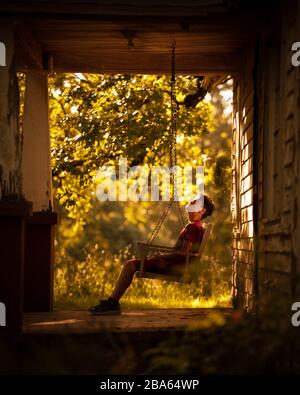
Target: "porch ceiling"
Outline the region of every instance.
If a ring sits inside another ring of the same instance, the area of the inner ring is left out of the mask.
[[[176,71],[183,74],[200,74],[210,76],[216,76],[232,74],[241,70],[243,50],[258,23],[257,15],[228,13],[221,0],[195,2],[187,0],[187,6],[181,1],[175,3],[175,7],[168,5],[168,1],[164,0],[161,7],[156,2],[155,7],[140,6],[134,1],[118,1],[118,8],[113,0],[109,6],[107,1],[88,1],[85,8],[82,1],[69,1],[63,0],[54,8],[52,3],[45,1],[26,2],[28,7],[21,7],[19,2],[5,2],[0,5],[0,11],[15,20],[18,49],[17,55],[18,69],[23,71],[29,68],[44,68],[58,72],[137,73],[170,73],[171,40],[176,39]]]

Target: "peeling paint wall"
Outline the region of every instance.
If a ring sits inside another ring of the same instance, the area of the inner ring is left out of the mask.
[[[21,163],[22,139],[19,130],[19,97],[18,86],[14,62],[14,39],[12,27],[14,25],[2,21],[0,24],[0,40],[5,43],[6,49],[6,67],[0,67],[0,199],[19,199],[22,197],[21,181]]]

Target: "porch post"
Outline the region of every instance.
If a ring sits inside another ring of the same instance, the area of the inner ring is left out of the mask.
[[[5,331],[11,332],[20,331],[22,327],[23,307],[23,283],[24,251],[24,217],[31,213],[32,208],[31,204],[22,198],[21,165],[22,141],[19,129],[19,96],[15,65],[15,49],[13,25],[13,21],[6,18],[5,20],[0,20],[0,38],[3,55],[0,66],[0,302],[5,304],[5,317],[1,318],[0,332]]]
[[[49,115],[48,102],[48,81],[47,72],[42,70],[34,70],[26,72],[26,83],[23,122],[23,133],[24,137],[22,169],[23,175],[23,189],[25,198],[33,202],[33,216],[27,218],[26,225],[25,248],[24,287],[24,311],[51,311],[53,299],[53,268],[54,226],[57,222],[57,214],[53,212],[51,164],[50,159]]]

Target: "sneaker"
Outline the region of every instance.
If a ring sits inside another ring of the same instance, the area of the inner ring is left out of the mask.
[[[119,302],[110,302],[112,301],[105,299],[107,300],[100,300],[100,303],[97,305],[93,306],[89,308],[88,309],[90,313],[95,315],[108,314],[119,314],[121,313],[120,306]]]

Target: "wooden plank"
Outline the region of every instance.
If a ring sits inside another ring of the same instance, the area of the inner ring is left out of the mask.
[[[274,295],[276,289],[276,294],[280,293],[290,295],[290,275],[288,271],[284,271],[266,270],[263,268],[259,268],[259,285],[264,295],[265,295],[265,289],[273,290],[273,299]]]
[[[294,115],[292,115],[288,118],[287,119],[285,125],[286,125],[285,127],[284,136],[284,140],[286,143],[290,141],[290,140],[294,138],[295,134],[295,122]]]
[[[218,311],[222,314],[226,315],[231,313],[231,309],[221,308],[222,309],[174,308],[137,309],[138,311],[124,308],[121,315],[117,315],[95,316],[86,311],[79,310],[57,311],[49,313],[26,313],[24,316],[24,332],[27,335],[32,334],[51,333],[52,335],[56,333],[82,333],[85,335],[88,333],[100,334],[101,337],[105,332],[110,334],[115,333],[125,333],[132,332],[135,336],[135,341],[138,331],[142,333],[141,339],[145,340],[147,333],[166,332],[169,337],[171,331],[179,329],[183,331],[197,323],[201,320],[207,320],[208,315],[212,312]],[[95,345],[93,336],[93,347]]]
[[[183,73],[200,72],[206,73],[215,72],[234,73],[240,71],[243,60],[239,52],[248,40],[249,32],[246,26],[251,26],[250,21],[245,19],[245,24],[235,17],[214,19],[210,16],[182,20],[181,18],[153,18],[138,20],[132,17],[115,19],[107,16],[103,19],[97,20],[96,15],[90,20],[84,20],[85,12],[79,20],[71,19],[51,19],[45,15],[39,18],[32,16],[23,22],[32,33],[24,35],[22,45],[30,55],[37,65],[41,63],[37,48],[39,46],[46,52],[54,57],[54,71],[80,72],[147,72],[145,65],[160,63],[150,67],[149,72],[164,73],[169,66],[170,48],[171,42],[175,37],[177,44],[176,50],[178,55],[179,72]],[[28,67],[24,63],[19,65],[18,70],[23,71]],[[39,42],[32,45],[32,37],[36,37]],[[133,38],[128,41],[128,33]],[[153,63],[151,56],[156,58]]]
[[[56,2],[50,1],[43,1],[35,2],[27,1],[25,10],[23,1],[5,1],[1,3],[1,8],[2,12],[11,13],[21,12],[35,14],[61,15],[65,17],[65,15],[105,15],[109,16],[120,15],[125,16],[129,15],[142,16],[195,16],[202,17],[209,14],[216,15],[221,15],[228,10],[225,4],[220,2],[208,5],[198,0],[195,2],[181,2],[176,4],[176,2],[150,2],[146,3],[141,1],[137,2],[128,1],[125,3],[119,0],[115,3],[111,1],[104,3],[88,1],[66,2],[59,2],[59,8]],[[261,6],[257,13],[257,17],[263,20],[264,14]],[[235,14],[239,15],[237,11]],[[244,15],[240,13],[241,17]]]
[[[15,23],[15,33],[17,49],[17,59],[23,66],[25,68],[24,64],[26,64],[28,69],[35,69],[42,70],[43,66],[42,65],[42,52],[41,47],[31,32],[24,23]]]
[[[293,163],[295,156],[295,143],[294,139],[291,139],[285,144],[284,149],[284,162],[283,162],[285,166],[291,165]]]
[[[126,56],[120,56],[120,54],[102,53],[81,52],[80,54],[70,54],[66,53],[62,54],[53,53],[53,70],[57,72],[80,72],[103,73],[122,73],[122,72],[163,74],[170,73],[170,58],[169,54],[164,54],[132,53],[128,52]],[[241,68],[241,58],[235,54],[223,56],[216,54],[204,55],[200,54],[188,55],[183,55],[179,54],[176,58],[176,69],[177,73],[188,74],[197,74],[201,73],[209,75],[217,73],[233,73],[238,72]]]
[[[261,239],[260,246],[260,251],[263,253],[267,253],[290,254],[291,252],[291,238],[290,234],[284,236],[283,234],[277,233],[279,234],[274,234],[266,235]]]
[[[293,206],[294,204],[294,191],[292,187],[287,187],[289,188],[283,188],[282,191],[282,208],[281,210],[284,214],[284,212],[288,212],[294,208]]]
[[[285,103],[285,114],[286,118],[288,118],[295,113],[296,109],[296,98],[295,91],[293,90],[286,96]]]
[[[206,16],[205,18],[184,18],[184,20],[180,18],[138,18],[134,17],[128,18],[102,18],[86,19],[83,14],[81,19],[74,18],[66,19],[55,18],[51,19],[44,16],[40,18],[29,17],[25,19],[31,28],[37,30],[44,36],[52,35],[58,37],[63,33],[71,33],[94,34],[97,32],[101,34],[105,34],[113,32],[132,31],[138,35],[142,33],[171,34],[191,34],[208,35],[211,37],[220,37],[229,38],[235,41],[241,41],[249,36],[249,29],[247,29],[247,23],[242,23],[238,19],[224,18],[219,19],[215,17]]]
[[[57,213],[43,211],[33,213],[33,216],[26,218],[25,231],[25,246],[24,275],[24,311],[51,311],[53,307],[53,274],[53,262],[54,256],[53,252],[54,244],[54,226],[57,222]]]

